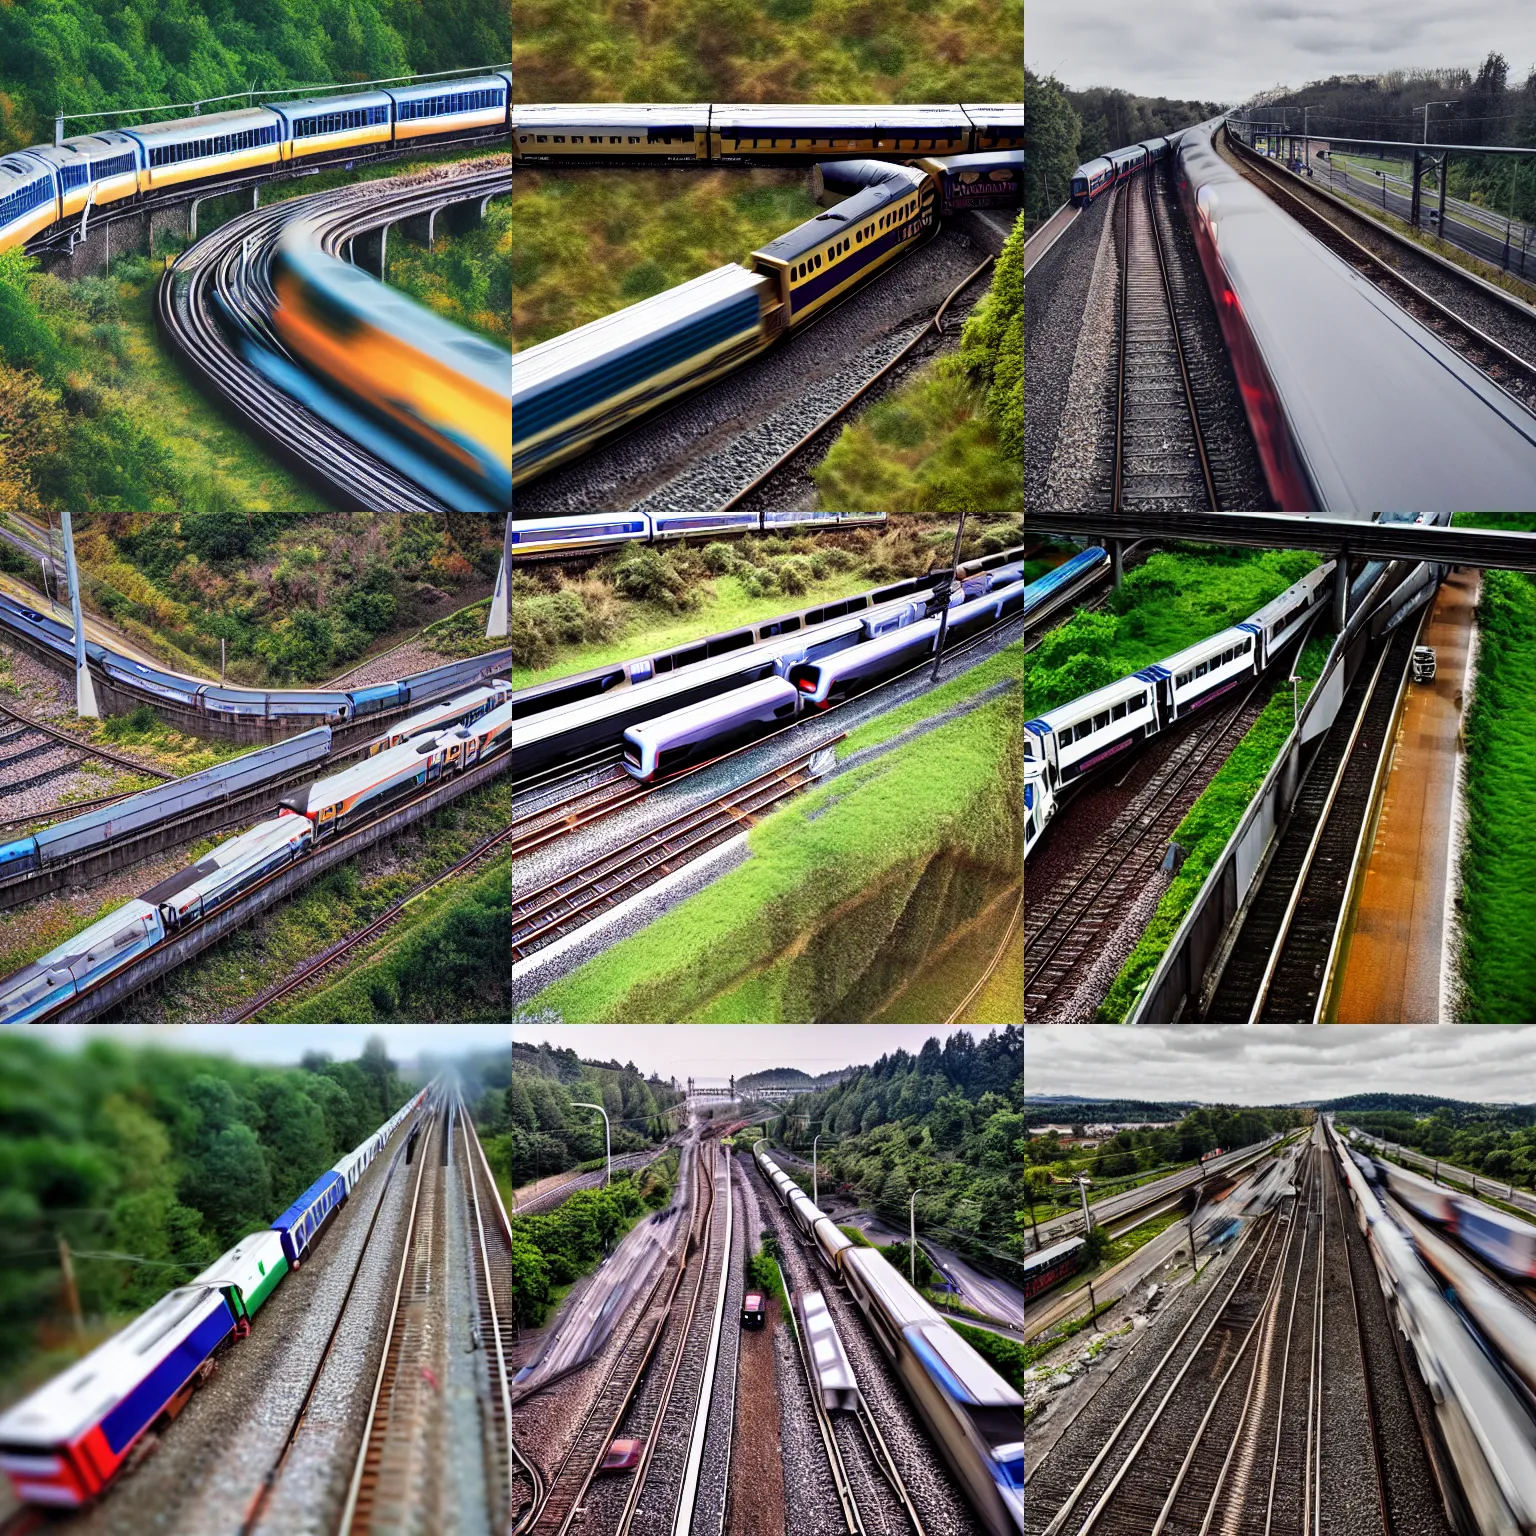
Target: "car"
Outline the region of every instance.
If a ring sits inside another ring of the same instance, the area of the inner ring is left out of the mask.
[[[637,1438],[620,1438],[613,1441],[600,1466],[599,1471],[632,1471],[639,1465],[643,1447],[643,1441]]]
[[[761,1293],[752,1292],[745,1295],[743,1299],[741,1318],[741,1327],[751,1329],[761,1329],[764,1325],[766,1313],[765,1299]]]

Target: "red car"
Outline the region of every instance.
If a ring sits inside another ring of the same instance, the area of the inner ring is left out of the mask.
[[[624,1471],[636,1469],[640,1459],[643,1441],[635,1438],[620,1438],[613,1441],[600,1469],[602,1471]]]
[[[747,1293],[744,1297],[741,1316],[741,1327],[754,1329],[763,1327],[765,1318],[765,1299],[760,1293]]]

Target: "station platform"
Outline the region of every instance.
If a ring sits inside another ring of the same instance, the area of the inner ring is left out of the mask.
[[[1454,570],[1441,586],[1419,639],[1437,650],[1437,676],[1431,685],[1410,682],[1400,718],[1381,811],[1347,942],[1335,1021],[1341,1023],[1440,1023],[1442,961],[1447,882],[1452,845],[1451,817],[1464,703],[1462,693],[1479,587],[1476,570]]]

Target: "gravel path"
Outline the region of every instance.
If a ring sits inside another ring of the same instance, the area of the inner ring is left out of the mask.
[[[120,1536],[126,1532],[161,1532],[189,1536],[235,1536],[251,1502],[286,1439],[355,1268],[376,1202],[383,1205],[353,1298],[354,1316],[371,1318],[369,1325],[341,1330],[325,1372],[333,1379],[367,1377],[368,1392],[382,1343],[383,1320],[369,1305],[393,1270],[408,1200],[407,1166],[401,1161],[390,1178],[390,1162],[408,1132],[401,1126],[386,1153],[375,1160],[305,1264],[287,1276],[255,1318],[249,1338],[234,1343],[219,1359],[217,1375],[198,1390],[150,1457],[95,1508],[63,1523],[63,1528],[93,1536]],[[240,1454],[229,1453],[233,1425],[240,1427]],[[306,1527],[265,1524],[262,1529],[292,1531]],[[362,1425],[356,1417],[350,1427],[354,1437]]]
[[[654,506],[683,510],[714,507],[732,489],[740,489],[820,417],[830,400],[846,398],[852,379],[869,377],[985,255],[968,236],[950,226],[814,324],[635,429],[517,492],[517,515],[531,517],[600,510],[637,510]]]

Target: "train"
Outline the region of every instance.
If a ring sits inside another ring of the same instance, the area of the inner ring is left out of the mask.
[[[1167,158],[1179,136],[1156,137],[1113,151],[1080,165],[1073,174],[1070,186],[1070,201],[1076,206],[1085,207],[1139,171]]]
[[[661,513],[590,514],[577,518],[513,519],[511,537],[514,558],[556,554],[581,553],[617,544],[666,542],[670,540],[752,532],[811,531],[886,524],[886,513],[787,512],[721,512],[705,514]]]
[[[1365,1159],[1373,1171],[1366,1175],[1419,1218],[1454,1236],[1460,1243],[1503,1274],[1517,1281],[1536,1282],[1536,1225],[1510,1215],[1470,1195],[1447,1188],[1385,1159]]]
[[[813,1390],[817,1391],[827,1412],[855,1412],[858,1406],[860,1395],[857,1381],[823,1294],[818,1290],[802,1290],[795,1295],[794,1304],[802,1334],[808,1367],[815,1377]]]
[[[856,187],[844,200],[752,253],[748,266],[732,263],[514,354],[512,371],[513,428],[512,482],[519,486],[566,462],[661,406],[722,376],[811,320],[875,274],[937,232],[939,217],[978,200],[960,194],[964,176],[989,189],[988,203],[1022,198],[1022,149],[965,155],[963,164],[930,158],[915,166],[863,161],[859,174],[833,162],[816,166],[821,181]]]
[[[289,1272],[298,1268],[351,1192],[362,1173],[428,1096],[423,1088],[360,1145],[314,1182],[270,1227],[248,1235],[185,1286],[175,1288],[128,1326],[0,1416],[0,1464],[22,1504],[67,1509],[86,1507],[109,1486],[146,1435],[181,1408],[230,1342],[249,1336],[253,1319]]]
[[[1485,1341],[1474,1333],[1467,1320],[1467,1300],[1458,1290],[1454,1307],[1410,1236],[1392,1220],[1373,1186],[1331,1127],[1329,1132],[1360,1231],[1365,1235],[1387,1307],[1429,1391],[1440,1431],[1477,1536],[1536,1536],[1536,1424],[1529,1399],[1513,1384]],[[1523,1345],[1530,1360],[1528,1332]]]
[[[754,1160],[804,1238],[812,1244],[829,1271],[844,1283],[945,1460],[991,1536],[1012,1536],[1023,1531],[1023,1399],[874,1248],[855,1246],[768,1155],[761,1140],[754,1147]]]
[[[145,199],[164,190],[312,160],[393,145],[428,145],[437,138],[510,128],[510,70],[446,81],[427,82],[228,111],[67,138],[57,144],[20,150],[0,159],[0,251],[19,246],[78,214],[84,223],[90,209]]]
[[[1164,731],[1229,692],[1254,680],[1303,632],[1310,617],[1327,601],[1335,560],[1320,565],[1244,621],[1160,661],[1026,722],[1025,744],[1026,858],[1037,845],[1054,813],[1057,796],[1064,786],[1127,752],[1138,743]]]
[[[1024,111],[1022,103],[896,106],[679,104],[649,105],[608,103],[512,105],[513,159],[530,165],[611,161],[646,165],[705,162],[767,164],[796,164],[833,155],[907,157],[1024,150]]]
[[[279,814],[220,844],[193,865],[171,875],[0,982],[0,1024],[37,1022],[132,965],[192,923],[200,921],[349,828],[426,785],[464,770],[510,748],[512,731],[510,699],[469,723],[418,737],[323,778],[282,799]]]
[[[1084,1238],[1073,1237],[1027,1256],[1024,1262],[1024,1295],[1026,1302],[1035,1296],[1042,1294],[1079,1270],[1082,1265],[1086,1243]]]
[[[85,647],[88,659],[108,681],[154,700],[163,700],[205,715],[281,723],[323,721],[332,725],[441,698],[444,694],[511,670],[511,648],[447,663],[398,681],[346,689],[259,690],[209,683],[148,664],[87,639]],[[74,669],[74,640],[72,627],[0,594],[0,626],[51,652]]]
[[[1089,577],[1101,573],[1110,563],[1108,552],[1100,546],[1090,546],[1026,585],[1023,604],[1023,613],[1026,620],[1032,618],[1061,593]]]

